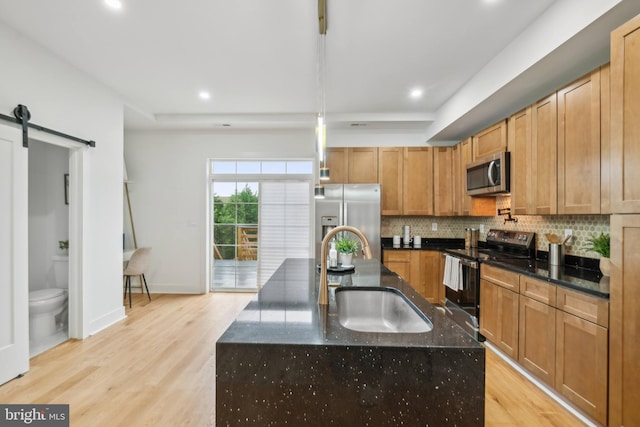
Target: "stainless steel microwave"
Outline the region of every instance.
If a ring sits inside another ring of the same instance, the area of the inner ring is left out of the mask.
[[[510,192],[510,152],[502,152],[475,161],[466,165],[466,183],[467,195],[471,196],[478,195],[486,195],[506,193]]]

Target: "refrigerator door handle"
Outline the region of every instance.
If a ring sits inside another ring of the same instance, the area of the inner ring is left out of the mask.
[[[342,222],[341,225],[348,225],[348,203],[345,199],[343,206],[344,204],[344,217]]]

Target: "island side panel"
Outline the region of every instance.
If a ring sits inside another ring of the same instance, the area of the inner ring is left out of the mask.
[[[379,426],[418,425],[442,425],[475,426],[484,425],[485,367],[484,348],[413,348],[306,345],[235,344],[218,342],[216,350],[216,426],[254,425],[264,426],[277,425],[374,425]]]

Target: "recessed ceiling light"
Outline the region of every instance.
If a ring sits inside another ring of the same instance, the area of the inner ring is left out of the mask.
[[[418,88],[414,89],[412,89],[410,93],[410,97],[414,99],[418,99],[422,97],[423,93],[423,90]]]
[[[123,5],[121,1],[119,0],[104,0],[105,4],[110,8],[115,10],[119,10],[122,9]]]
[[[210,93],[206,91],[200,91],[198,95],[200,99],[205,100],[209,100],[211,97]]]

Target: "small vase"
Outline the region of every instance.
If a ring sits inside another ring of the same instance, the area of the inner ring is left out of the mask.
[[[344,266],[351,266],[352,264],[352,258],[353,254],[349,253],[339,253],[339,259],[340,263]]]
[[[610,260],[609,258],[601,257],[599,267],[604,277],[605,276],[609,276],[610,274]]]

